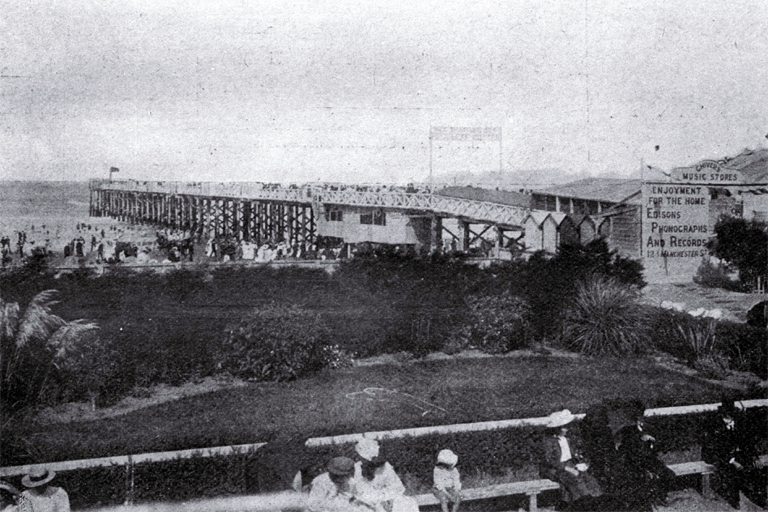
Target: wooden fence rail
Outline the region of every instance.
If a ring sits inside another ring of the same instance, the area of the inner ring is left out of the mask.
[[[149,462],[158,462],[186,458],[224,456],[251,450],[257,450],[267,443],[255,443],[217,447],[137,454],[131,455],[66,461],[5,467],[0,468],[0,477],[20,476],[26,474],[33,468],[46,467],[55,471],[64,471],[97,467],[105,467],[127,465]],[[379,439],[392,439],[409,436],[418,436],[464,432],[470,432],[527,426],[545,426],[547,418],[537,418],[517,419],[448,425],[351,434],[336,436],[311,438],[306,441],[306,447],[313,447],[352,443],[364,438]],[[646,417],[693,414],[716,411],[720,403],[650,409],[645,412]],[[768,407],[768,399],[757,399],[738,402],[742,408],[761,407]],[[582,419],[584,414],[576,414],[577,418]]]

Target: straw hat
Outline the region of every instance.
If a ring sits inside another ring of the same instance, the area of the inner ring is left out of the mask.
[[[331,460],[328,466],[328,472],[333,475],[342,476],[352,476],[354,473],[354,461],[346,457],[336,457]]]
[[[44,485],[51,481],[56,476],[55,472],[43,467],[35,467],[30,470],[27,475],[24,476],[21,481],[22,485],[28,488],[32,488]]]
[[[568,409],[564,409],[564,410],[553,413],[548,417],[547,427],[552,428],[560,427],[568,424],[574,421],[575,417]]]
[[[370,439],[362,439],[356,444],[355,449],[358,455],[362,458],[368,461],[372,461],[374,459],[379,456],[380,448],[379,444],[376,440]]]
[[[451,466],[455,465],[458,461],[458,457],[455,453],[448,449],[445,449],[440,451],[437,458],[437,462]]]

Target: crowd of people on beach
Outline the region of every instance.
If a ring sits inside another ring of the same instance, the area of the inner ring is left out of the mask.
[[[125,225],[112,225],[100,228],[79,222],[72,231],[74,235],[71,239],[62,239],[61,235],[56,236],[57,244],[53,244],[50,239],[45,239],[43,244],[30,240],[25,230],[15,232],[13,236],[0,236],[0,257],[3,268],[18,266],[36,256],[44,257],[54,267],[71,267],[123,263],[145,265],[187,262],[214,262],[249,261],[264,263],[279,260],[334,260],[353,256],[358,251],[355,246],[349,246],[338,240],[320,238],[313,243],[305,242],[288,243],[284,238],[269,239],[259,242],[240,239],[233,236],[212,236],[205,238],[188,230],[164,229],[156,232],[143,226]],[[39,235],[47,229],[44,225],[37,228],[30,226]]]
[[[35,257],[54,258],[58,257],[66,261],[71,258],[86,258],[93,254],[97,262],[107,262],[110,257],[115,261],[118,255],[114,250],[116,244],[125,236],[129,236],[130,229],[116,225],[103,226],[101,227],[83,222],[78,222],[73,226],[53,226],[42,224],[36,226],[32,224],[23,229],[14,231],[13,237],[6,235],[0,236],[0,258],[3,268],[22,264],[30,259]]]
[[[647,431],[644,420],[644,406],[638,401],[630,401],[617,408],[599,408],[590,410],[575,433],[570,427],[577,417],[566,409],[548,415],[540,446],[540,475],[560,484],[560,498],[555,507],[558,511],[651,511],[656,507],[671,504],[667,496],[675,487],[675,473],[661,460],[655,438]],[[338,456],[329,459],[324,471],[305,486],[301,469],[294,477],[291,486],[295,492],[306,493],[306,507],[309,512],[418,512],[419,506],[415,498],[406,494],[406,488],[395,468],[396,462],[388,459],[375,439],[362,438],[355,444],[354,457]],[[732,507],[739,510],[742,494],[758,507],[765,508],[768,488],[768,470],[759,464],[760,446],[755,445],[755,436],[744,416],[731,399],[724,399],[711,423],[705,430],[701,445],[702,458],[716,468],[712,488]],[[0,512],[69,512],[69,499],[65,490],[49,485],[56,473],[42,466],[34,466],[21,480],[24,492],[0,479]],[[431,490],[443,512],[458,512],[462,501],[462,485],[457,454],[450,449],[442,449],[436,455],[432,472]]]

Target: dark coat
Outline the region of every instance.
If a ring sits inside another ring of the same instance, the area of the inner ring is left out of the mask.
[[[624,497],[628,505],[641,508],[654,503],[660,503],[664,501],[668,492],[674,483],[675,475],[658,457],[655,447],[651,441],[645,441],[641,438],[645,435],[635,426],[627,426],[618,431],[615,463],[613,469],[613,485],[615,493]]]
[[[543,459],[540,469],[541,475],[561,484],[563,488],[563,499],[568,502],[573,502],[585,497],[597,497],[602,495],[602,491],[596,479],[589,472],[579,472],[578,476],[568,472],[566,468],[575,468],[577,463],[586,462],[580,458],[576,447],[569,437],[568,441],[572,456],[571,460],[563,462],[560,461],[562,453],[558,440],[556,436],[546,436],[542,443],[542,451]]]
[[[766,479],[766,470],[755,466],[758,454],[752,442],[752,438],[745,430],[741,421],[737,418],[733,429],[728,429],[724,421],[719,417],[707,430],[702,442],[702,460],[714,465],[718,470],[713,480],[713,489],[733,507],[738,508],[740,499],[739,492],[742,491],[751,500],[760,506],[765,507],[766,503],[766,487],[768,483]],[[732,459],[743,467],[740,468],[731,463]]]

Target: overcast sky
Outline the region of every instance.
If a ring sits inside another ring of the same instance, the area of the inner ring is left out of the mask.
[[[427,179],[430,165],[429,126],[502,127],[501,163],[505,171],[560,167],[564,172],[639,176],[640,160],[665,169],[768,145],[768,2],[711,0],[445,1],[226,1],[64,1],[2,0],[0,20],[0,179],[82,179],[107,176],[110,165],[120,168],[119,178],[177,180],[302,182],[311,180],[402,181]],[[435,173],[468,169],[499,169],[499,143],[435,143],[432,160]]]

